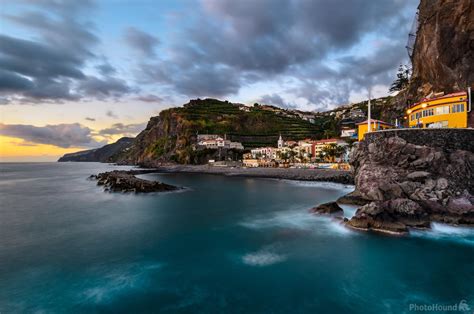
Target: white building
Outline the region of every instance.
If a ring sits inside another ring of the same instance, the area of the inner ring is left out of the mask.
[[[353,137],[356,133],[356,129],[342,129],[341,132],[341,137]]]
[[[280,148],[282,148],[284,146],[284,142],[282,138],[281,133],[280,135],[277,143],[277,147]]]
[[[244,149],[243,145],[239,142],[233,142],[229,140],[226,139],[225,135],[223,139],[221,136],[214,134],[206,134],[202,135],[198,135],[197,137],[198,141],[197,143],[198,147],[204,147],[210,149],[216,149],[220,148],[235,149],[243,150]]]

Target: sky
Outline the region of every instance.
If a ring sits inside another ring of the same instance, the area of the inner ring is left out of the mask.
[[[219,0],[104,0],[100,1],[22,0],[2,0],[0,4],[0,161],[53,161],[65,153],[98,147],[124,136],[134,136],[145,127],[148,120],[163,109],[188,103],[189,99],[210,97],[246,104],[260,103],[311,111],[322,111],[365,99],[370,88],[374,97],[385,96],[399,66],[409,62],[405,47],[409,30],[418,5],[418,0]]]

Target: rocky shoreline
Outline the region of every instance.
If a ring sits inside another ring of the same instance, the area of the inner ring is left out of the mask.
[[[116,170],[108,172],[100,173],[96,175],[92,175],[88,178],[97,180],[97,186],[103,186],[105,191],[128,193],[139,193],[162,192],[179,190],[181,188],[156,181],[151,181],[138,178],[134,175],[155,172],[152,170],[131,170],[129,171]]]
[[[431,222],[438,222],[456,225],[474,226],[474,154],[473,150],[474,130],[464,129],[433,129],[431,130],[394,130],[370,133],[365,140],[358,143],[351,153],[351,164],[354,169],[355,191],[339,199],[340,203],[350,203],[362,206],[346,224],[347,227],[359,230],[369,230],[394,234],[406,234],[412,228],[430,228]]]

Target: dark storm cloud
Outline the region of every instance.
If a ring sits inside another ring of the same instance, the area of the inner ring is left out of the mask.
[[[55,78],[59,77],[82,78],[85,76],[80,69],[82,62],[80,57],[75,55],[66,54],[56,48],[28,40],[24,40],[2,35],[0,35],[0,65],[2,69],[23,75],[35,78]]]
[[[149,95],[142,95],[135,98],[137,100],[138,100],[142,102],[153,103],[159,103],[163,101],[163,98],[160,97],[152,94],[147,94]]]
[[[375,85],[388,85],[394,80],[393,73],[399,64],[405,61],[406,53],[403,49],[399,49],[404,43],[395,41],[390,43],[386,43],[365,56],[352,56],[342,57],[335,60],[339,65],[338,70],[328,69],[323,66],[316,64],[311,64],[305,69],[300,69],[299,73],[301,80],[297,87],[287,88],[287,92],[307,100],[308,104],[318,111],[331,109],[332,105],[349,103],[349,97],[351,92],[359,92],[368,93],[368,90]]]
[[[2,70],[0,68],[0,91],[4,91],[9,92],[7,91],[24,90],[29,90],[33,88],[34,84],[28,79],[17,74],[13,72]]]
[[[128,45],[145,56],[150,57],[155,57],[154,47],[159,44],[158,38],[138,29],[134,27],[128,27],[124,32],[124,38]]]
[[[240,73],[227,66],[205,62],[199,64],[197,63],[193,66],[183,70],[180,64],[168,62],[160,62],[156,63],[144,63],[140,65],[139,75],[141,80],[145,82],[159,82],[164,85],[171,86],[174,90],[180,94],[192,97],[197,96],[204,96],[219,97],[238,92],[243,78]]]
[[[109,77],[103,79],[91,76],[79,82],[78,90],[82,92],[86,95],[93,96],[98,99],[104,99],[108,97],[118,97],[124,94],[130,93],[132,90],[126,83],[125,81],[117,78]]]
[[[69,124],[47,125],[43,127],[39,127],[31,125],[11,124],[4,124],[0,123],[0,135],[14,137],[24,139],[27,143],[48,144],[64,148],[75,147],[96,147],[105,144],[92,139],[92,130],[77,123]]]
[[[258,100],[260,103],[268,105],[273,105],[282,108],[294,108],[296,104],[286,102],[281,96],[275,93],[271,94],[268,94],[261,96]]]
[[[103,63],[95,66],[95,67],[102,75],[107,76],[115,74],[117,72],[115,68],[107,62],[105,62]]]
[[[386,0],[380,1],[358,0],[241,0],[202,0],[199,6],[190,6],[170,32],[169,40],[162,43],[156,36],[134,27],[127,28],[123,34],[124,41],[141,56],[134,61],[136,79],[141,84],[147,84],[168,95],[191,97],[223,97],[237,93],[244,87],[257,83],[291,81],[291,85],[283,84],[283,94],[303,99],[315,108],[325,108],[330,105],[347,102],[350,94],[374,84],[389,85],[398,65],[407,61],[404,43],[418,0]],[[21,0],[19,13],[1,15],[2,19],[32,31],[33,35],[23,39],[0,34],[0,103],[12,103],[12,99],[24,102],[79,100],[91,98],[104,100],[131,94],[138,100],[146,102],[161,101],[145,95],[137,97],[138,90],[119,78],[118,71],[97,50],[100,44],[95,27],[91,22],[95,5],[93,1]],[[278,102],[272,91],[265,91],[260,98]],[[155,50],[160,44],[164,49],[158,54]],[[287,105],[292,103],[275,94]],[[97,71],[97,76],[87,70]]]
[[[111,76],[117,71],[104,59],[96,68],[102,76],[100,78],[85,74],[84,69],[87,63],[98,58],[93,51],[94,47],[99,43],[99,39],[94,33],[94,26],[84,17],[88,17],[95,3],[89,1],[72,1],[40,0],[38,1],[20,1],[19,3],[28,5],[28,9],[16,15],[3,14],[2,18],[8,21],[34,32],[38,37],[33,40],[22,39],[0,34],[0,91],[3,96],[11,100],[15,99],[17,103],[42,102],[61,102],[65,100],[79,100],[85,98],[94,98],[103,99],[110,96],[117,97],[132,91],[125,82]]]
[[[273,80],[283,75],[300,80],[301,88],[306,84],[317,85],[319,91],[324,91],[324,85],[334,84],[339,85],[340,71],[326,66],[328,59],[339,54],[344,55],[361,42],[368,34],[372,34],[375,42],[378,37],[385,39],[385,42],[405,40],[408,28],[416,8],[416,0],[394,0],[378,1],[356,0],[351,1],[335,0],[266,0],[256,1],[204,0],[203,5],[203,13],[192,22],[190,26],[182,31],[170,48],[171,56],[157,61],[142,62],[140,67],[141,79],[150,83],[161,83],[186,96],[221,96],[237,93],[241,87],[257,82]],[[361,85],[361,73],[345,72],[343,81],[334,101],[347,101],[351,89]],[[400,59],[390,57],[390,60],[375,60],[376,65],[369,65],[379,76],[374,80],[383,79],[386,84],[388,76],[395,71]],[[338,59],[338,68],[359,69],[358,59]],[[397,56],[406,54],[402,43],[394,49]],[[366,75],[370,75],[371,70],[362,70]],[[320,96],[319,98],[326,100],[330,97]],[[309,97],[314,101],[319,97]],[[312,81],[325,81],[318,84]],[[413,11],[412,15],[405,13]]]
[[[146,123],[130,124],[115,123],[111,127],[103,129],[98,132],[99,135],[106,136],[121,134],[125,136],[134,136],[146,128]]]

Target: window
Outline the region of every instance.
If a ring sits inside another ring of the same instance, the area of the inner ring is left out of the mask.
[[[410,119],[411,121],[415,120],[415,114],[411,114]]]
[[[432,109],[426,109],[428,110],[423,110],[423,117],[426,117],[434,115],[434,110]]]
[[[439,106],[441,107],[436,107],[435,109],[435,113],[436,115],[449,114],[449,106]]]
[[[456,104],[452,105],[452,113],[455,113],[464,112],[464,104]]]

